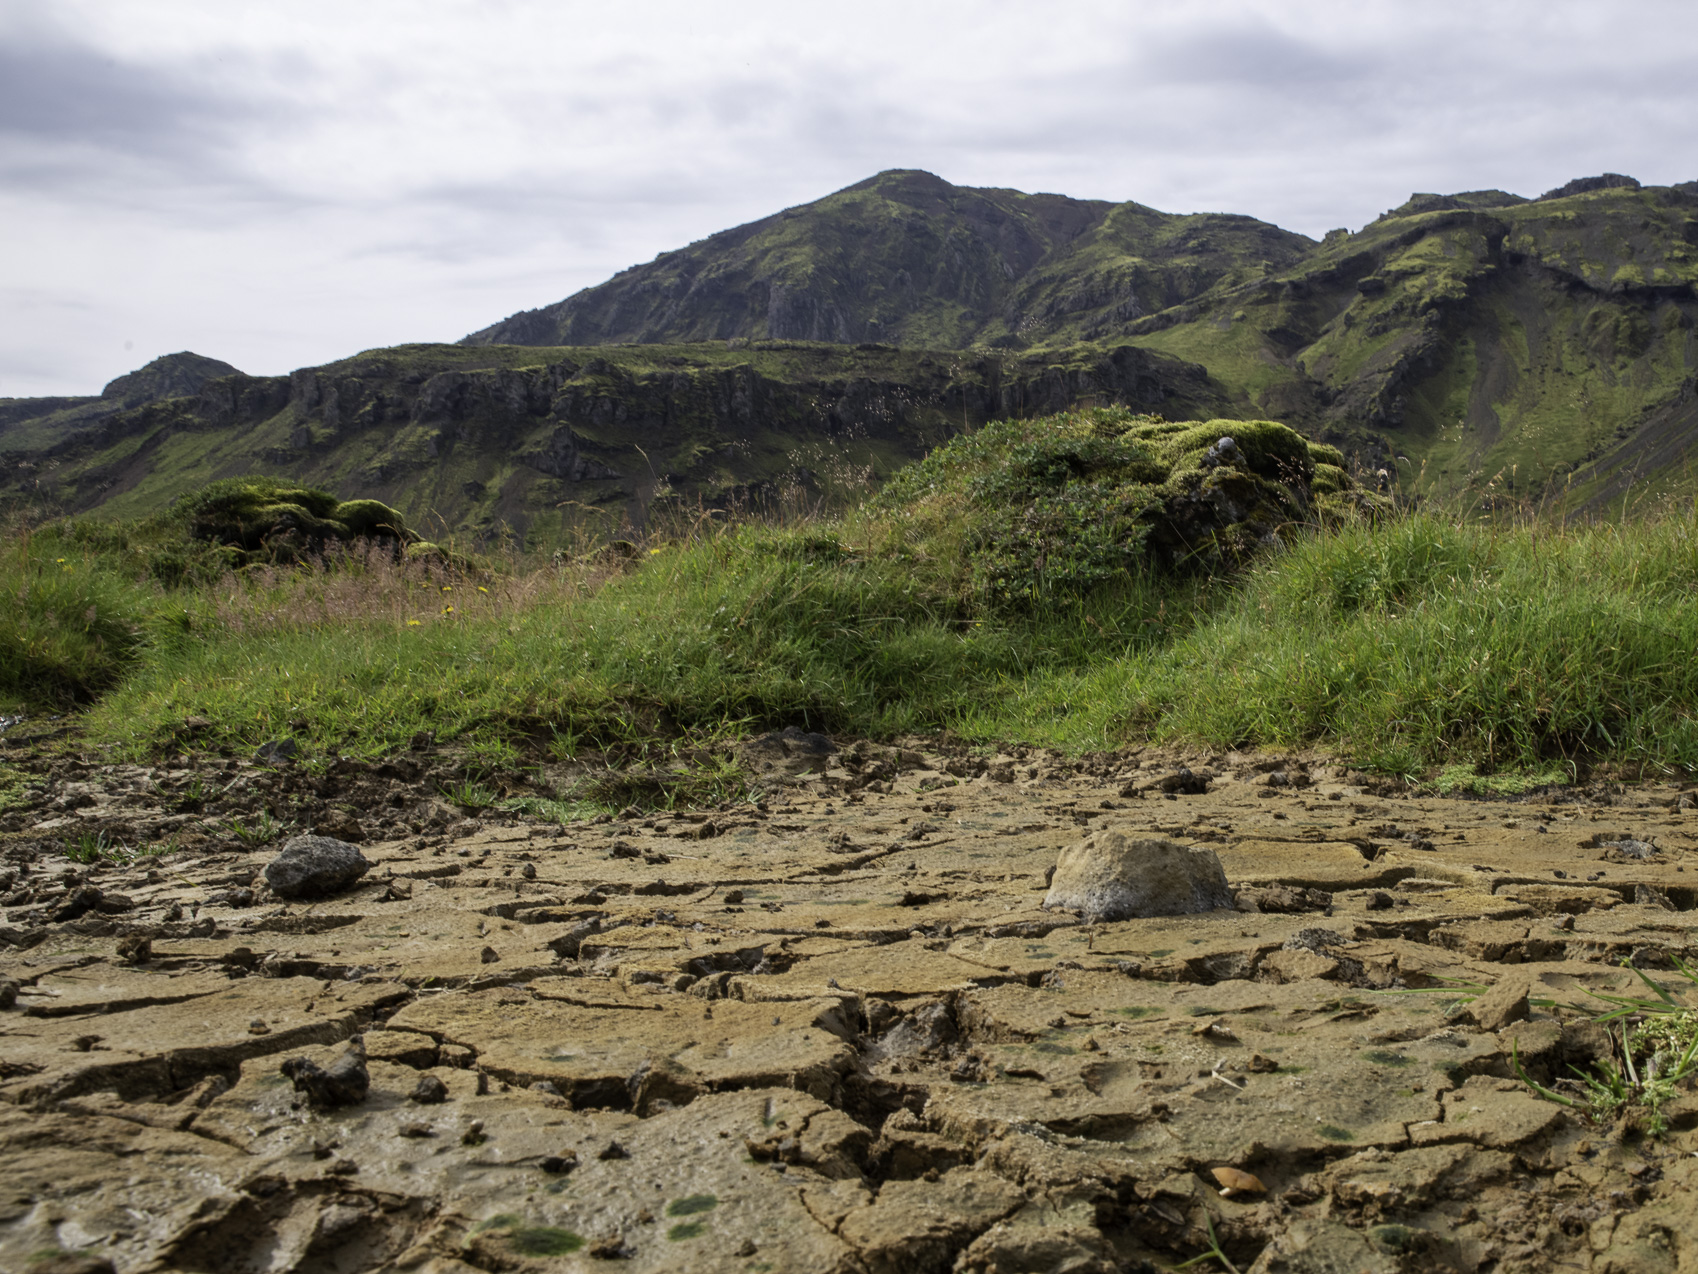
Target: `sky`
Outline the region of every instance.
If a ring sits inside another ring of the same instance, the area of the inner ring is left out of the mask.
[[[894,168],[924,168],[952,182],[1139,202],[1165,210],[1244,212],[1312,236],[1362,225],[1415,192],[1498,188],[1533,196],[1576,176],[1618,171],[1655,185],[1698,179],[1698,6],[1686,0],[1068,0],[1060,4],[886,0],[687,0],[0,0],[0,397],[86,393],[161,354],[188,349],[267,375],[405,341],[452,341],[518,310],[549,304],[660,253]]]

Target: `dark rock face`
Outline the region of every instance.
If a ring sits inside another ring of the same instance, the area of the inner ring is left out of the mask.
[[[102,391],[102,398],[119,402],[126,407],[160,399],[195,395],[210,381],[243,374],[237,368],[225,362],[187,351],[156,358],[138,370],[119,377],[108,383]]]
[[[278,894],[287,898],[308,898],[329,896],[351,885],[369,871],[371,864],[354,845],[326,836],[297,836],[286,842],[282,851],[265,869],[266,883]]]
[[[1615,173],[1606,173],[1601,175],[1574,179],[1540,196],[1541,200],[1557,199],[1579,194],[1611,189],[1641,189],[1641,183],[1632,177]]]

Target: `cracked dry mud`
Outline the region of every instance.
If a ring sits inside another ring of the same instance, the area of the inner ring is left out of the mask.
[[[200,847],[93,872],[42,852],[66,826],[151,818],[165,772],[98,769],[45,786],[31,818],[9,836],[1,973],[18,991],[0,1031],[0,1267],[60,1249],[41,1269],[328,1272],[598,1270],[1105,1272],[1167,1266],[1206,1250],[1206,1217],[1240,1269],[1273,1270],[1698,1270],[1698,1104],[1683,1096],[1661,1141],[1623,1136],[1533,1095],[1511,1076],[1510,1048],[1546,1080],[1603,1046],[1590,993],[1632,989],[1624,957],[1652,971],[1694,951],[1698,815],[1676,787],[1647,787],[1510,803],[1380,795],[1361,777],[1298,758],[1008,755],[987,759],[857,746],[814,774],[773,753],[766,806],[559,825],[493,818],[444,826],[428,800],[362,847],[375,866],[355,888],[311,904],[269,897],[259,873],[278,848]],[[1240,910],[1089,926],[1039,907],[1058,849],[1101,827],[1160,832],[1219,852]],[[292,1058],[329,1068],[362,1042],[370,1091],[348,1106],[311,1105],[280,1070]],[[1266,1191],[1220,1193],[1214,1168],[1251,1172]],[[1496,988],[1462,1005],[1444,980]]]

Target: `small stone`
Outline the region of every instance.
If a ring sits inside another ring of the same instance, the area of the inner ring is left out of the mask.
[[[269,1026],[261,1019],[255,1019],[251,1020],[247,1029],[249,1034],[258,1036],[269,1034],[270,1030]]]
[[[1330,947],[1345,945],[1347,940],[1340,934],[1334,931],[1318,927],[1309,927],[1297,931],[1282,944],[1282,950],[1293,951],[1303,950],[1319,953]]]
[[[279,766],[293,761],[299,750],[299,744],[291,738],[266,742],[254,753],[254,761],[258,764],[268,766]]]
[[[1225,1166],[1212,1169],[1211,1173],[1220,1187],[1222,1196],[1228,1196],[1235,1193],[1265,1193],[1267,1188],[1255,1175],[1233,1167]]]
[[[1130,838],[1117,831],[1107,829],[1061,851],[1043,907],[1079,912],[1088,923],[1155,916],[1189,914],[1233,907],[1233,901],[1220,860],[1213,850],[1187,846],[1163,837]]]
[[[579,957],[582,944],[584,940],[602,931],[600,918],[593,918],[574,925],[567,933],[548,942],[546,947],[557,956],[566,959],[575,959]]]
[[[520,875],[527,880],[534,880],[538,874],[534,863],[527,862],[520,868]]]
[[[281,853],[264,869],[266,883],[279,895],[288,898],[310,898],[331,895],[351,885],[369,871],[371,864],[355,846],[342,841],[320,836],[297,836],[286,842]]]
[[[304,1057],[290,1058],[282,1063],[280,1071],[291,1080],[296,1091],[304,1094],[312,1106],[326,1108],[358,1104],[365,1100],[369,1092],[370,1078],[361,1037],[355,1037],[341,1056],[326,1069]]]
[[[461,1137],[461,1144],[471,1146],[482,1144],[486,1139],[484,1132],[485,1125],[483,1120],[474,1119],[468,1125]]]
[[[480,961],[484,964],[489,964],[499,962],[501,957],[492,947],[485,945],[480,952]]]
[[[609,1142],[608,1146],[598,1154],[597,1158],[603,1161],[630,1159],[630,1153],[618,1142],[614,1140]]]
[[[1183,795],[1200,795],[1208,792],[1208,778],[1198,775],[1186,767],[1182,767],[1173,773],[1162,777],[1158,782],[1158,786],[1164,794]]]
[[[413,1139],[428,1138],[435,1136],[433,1128],[428,1124],[420,1122],[406,1122],[401,1124],[398,1131],[400,1136]]]
[[[409,1094],[409,1100],[419,1104],[437,1104],[447,1101],[449,1094],[447,1086],[435,1076],[425,1075],[419,1079]]]
[[[738,905],[743,902],[745,896],[743,891],[739,889],[734,889],[727,892],[724,896],[724,901],[729,905]]]
[[[569,1174],[579,1165],[579,1156],[575,1150],[567,1149],[560,1154],[545,1156],[540,1162],[540,1166],[544,1172],[557,1175]]]
[[[99,910],[106,899],[100,890],[91,885],[85,885],[71,891],[50,915],[54,923],[63,923],[80,918],[89,912]]]

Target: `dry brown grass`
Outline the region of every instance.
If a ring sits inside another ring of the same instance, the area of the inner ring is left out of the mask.
[[[363,542],[333,560],[313,559],[289,566],[257,566],[231,575],[205,593],[206,618],[219,628],[234,633],[370,626],[406,627],[464,619],[490,620],[519,615],[538,606],[579,601],[621,570],[617,557],[606,555],[599,559],[509,559],[490,569],[466,570],[436,560],[398,559],[383,545]]]

